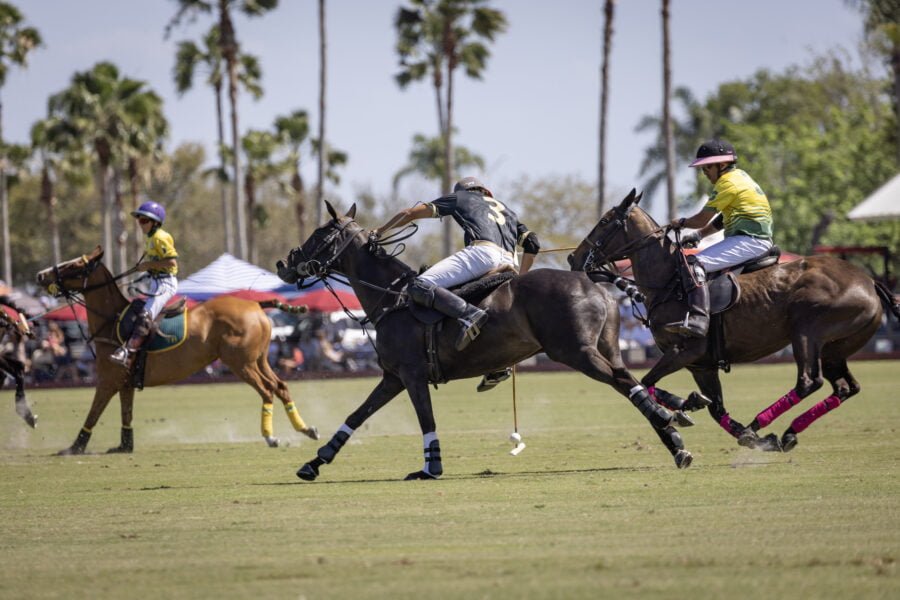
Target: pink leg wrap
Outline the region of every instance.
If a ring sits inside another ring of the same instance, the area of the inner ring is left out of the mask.
[[[719,420],[719,425],[727,432],[733,436],[738,437],[733,430],[732,425],[732,421],[729,414],[725,413]]]
[[[801,401],[796,391],[793,389],[773,404],[756,416],[756,420],[760,428],[764,428],[782,414]]]
[[[831,395],[821,402],[815,405],[807,411],[795,419],[791,424],[791,428],[795,433],[799,433],[803,431],[810,425],[818,419],[841,404],[840,398],[835,395]]]
[[[652,398],[656,401],[656,393],[655,395],[656,390],[655,386],[649,386],[648,385],[647,390],[651,397]]]

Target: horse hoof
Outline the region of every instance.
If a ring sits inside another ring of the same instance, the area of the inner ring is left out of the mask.
[[[313,440],[320,440],[320,435],[316,426],[309,426],[303,433],[308,437]]]
[[[133,453],[133,448],[126,447],[122,446],[117,447],[109,448],[106,453],[109,454],[129,454]]]
[[[788,452],[795,448],[798,443],[798,439],[796,434],[788,432],[784,434],[781,440],[781,446],[783,452]]]
[[[16,413],[32,428],[36,427],[37,420],[38,416],[33,413],[24,401],[16,401]]]
[[[776,434],[771,433],[761,438],[757,448],[766,452],[783,452],[783,447]]]
[[[675,410],[674,413],[676,422],[679,427],[689,427],[695,425],[695,423],[692,418],[681,410]]]
[[[314,466],[309,463],[305,463],[296,473],[299,478],[305,481],[314,481],[319,474],[318,468]]]
[[[423,470],[415,472],[409,473],[404,479],[405,481],[418,480],[434,480],[439,478]]]
[[[681,449],[676,454],[674,458],[675,459],[675,463],[678,469],[685,469],[689,467],[692,463],[693,458],[691,453],[687,450]]]
[[[712,404],[712,400],[701,393],[695,391],[690,393],[683,406],[683,410],[692,411],[690,412],[701,410],[708,407]]]
[[[279,439],[275,437],[270,437],[268,436],[264,438],[266,442],[269,448],[277,448],[279,445]]]
[[[756,433],[750,427],[746,428],[738,435],[737,440],[738,445],[752,449],[757,447],[760,442],[760,439]]]

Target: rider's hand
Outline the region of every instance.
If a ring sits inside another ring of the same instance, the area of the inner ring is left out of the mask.
[[[682,229],[685,225],[686,218],[680,218],[676,219],[673,219],[670,223],[669,227],[672,229]]]
[[[698,231],[693,230],[682,234],[680,239],[683,247],[695,248],[699,245],[701,238]]]

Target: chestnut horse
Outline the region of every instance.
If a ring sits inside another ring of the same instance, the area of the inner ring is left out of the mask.
[[[358,409],[354,411],[326,445],[319,449],[315,458],[301,467],[296,475],[308,482],[317,478],[320,466],[331,462],[357,428],[405,389],[409,394],[423,435],[425,467],[408,475],[406,479],[436,479],[444,473],[428,384],[479,376],[514,365],[542,351],[552,358],[612,387],[630,400],[649,421],[681,469],[689,465],[692,458],[672,424],[674,413],[654,403],[647,392],[623,365],[618,344],[619,315],[616,300],[600,285],[593,283],[587,276],[560,270],[537,269],[503,283],[478,304],[490,317],[480,335],[462,353],[453,348],[459,325],[455,319],[444,320],[442,331],[435,333],[436,343],[432,352],[426,349],[427,327],[415,316],[406,303],[405,284],[417,273],[367,239],[367,231],[355,222],[355,204],[345,216],[338,216],[333,207],[325,202],[332,220],[317,229],[303,245],[292,250],[285,261],[278,261],[278,275],[290,284],[307,277],[326,278],[337,272],[347,277],[368,318],[376,325],[376,347],[383,378]],[[429,354],[440,367],[440,377],[427,365]]]
[[[166,351],[148,354],[145,367],[144,386],[155,386],[173,383],[188,377],[219,358],[234,373],[256,390],[262,399],[262,435],[270,446],[278,446],[272,431],[273,395],[280,399],[295,429],[313,439],[319,439],[316,428],[305,424],[293,403],[287,386],[271,369],[267,361],[272,326],[259,303],[232,297],[218,297],[189,309],[186,339],[178,346]],[[41,271],[37,276],[38,283],[55,295],[71,299],[79,293],[87,310],[90,336],[97,348],[95,396],[85,422],[74,443],[59,454],[83,454],[95,425],[112,397],[118,392],[120,398],[122,423],[121,444],[108,452],[133,452],[132,410],[135,390],[128,372],[108,359],[119,344],[115,330],[117,319],[129,303],[116,284],[116,279],[102,263],[103,250],[98,246],[94,252]]]
[[[607,212],[568,258],[572,270],[592,271],[630,256],[636,285],[646,296],[650,329],[664,354],[641,381],[651,390],[665,376],[687,366],[703,394],[712,400],[710,415],[742,445],[767,450],[790,450],[797,445],[797,434],[861,390],[848,368],[847,358],[866,344],[882,322],[883,306],[900,319],[900,309],[890,291],[856,266],[831,256],[812,256],[739,275],[740,296],[734,306],[721,314],[725,340],[725,359],[730,362],[752,362],[791,345],[798,372],[795,388],[759,414],[747,428],[726,412],[716,361],[705,338],[688,339],[663,331],[663,325],[683,318],[687,308],[680,298],[676,266],[681,249],[666,234],[670,228],[659,226],[638,204],[640,197],[634,190],[617,206]],[[773,433],[761,439],[756,433],[823,385],[823,377],[832,385],[832,394],[796,418],[780,439]],[[663,390],[655,390],[659,398],[670,395]]]

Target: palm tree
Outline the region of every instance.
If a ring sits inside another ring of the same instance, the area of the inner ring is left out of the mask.
[[[488,0],[410,0],[410,7],[400,7],[395,18],[395,28],[398,36],[396,47],[400,60],[401,71],[394,77],[399,86],[404,89],[410,82],[422,80],[430,73],[438,110],[439,131],[443,146],[442,194],[448,193],[455,173],[452,146],[454,73],[461,65],[469,77],[480,79],[490,53],[483,41],[492,42],[497,34],[505,31],[507,22],[502,12],[483,6]],[[451,222],[447,220],[444,228],[443,251],[446,256],[450,253]],[[446,76],[446,90],[443,84]]]
[[[248,226],[249,261],[254,263],[258,262],[258,254],[255,239],[255,230],[257,226],[264,226],[268,218],[265,208],[257,202],[257,190],[271,180],[275,179],[286,167],[285,162],[276,162],[273,158],[280,142],[276,135],[268,131],[250,130],[242,137],[242,148],[246,161],[246,175],[244,181],[244,186],[247,202]]]
[[[12,65],[26,67],[28,54],[42,43],[38,30],[23,23],[23,15],[14,5],[0,1],[0,90],[5,85],[7,73]],[[0,102],[0,218],[2,225],[3,275],[6,282],[12,283],[12,264],[9,221],[9,207],[6,180],[6,151],[2,129],[2,102]]]
[[[900,4],[895,0],[844,0],[849,4],[858,8],[865,15],[864,27],[867,40],[873,47],[885,57],[893,75],[893,101],[895,116],[895,143],[897,147],[897,160],[900,165]]]
[[[325,134],[326,112],[326,53],[325,0],[319,0],[318,5],[319,9],[318,13],[319,17],[320,63],[319,116],[319,140],[326,140]],[[322,206],[324,198],[323,193],[324,188],[325,164],[327,157],[327,153],[319,153],[317,164],[317,188],[315,218],[317,227],[321,220]],[[301,240],[306,238],[304,234],[304,226],[301,221]]]
[[[288,154],[286,161],[289,165],[290,178],[289,187],[294,197],[295,212],[299,234],[298,240],[306,240],[307,227],[305,187],[300,169],[304,144],[308,141],[309,129],[308,113],[304,110],[297,110],[286,116],[277,117],[274,124],[277,137],[286,148]],[[321,169],[323,161],[319,160],[320,180],[322,176]],[[319,218],[319,210],[316,217]]]
[[[412,174],[416,174],[430,181],[439,181],[443,176],[444,170],[444,147],[443,140],[438,137],[427,137],[421,134],[416,134],[413,138],[413,146],[406,165],[396,172],[392,180],[392,201],[396,203],[398,199],[398,191],[401,180]],[[485,163],[482,157],[471,152],[463,146],[458,146],[454,148],[454,163],[460,167],[472,167],[483,171]]]
[[[213,89],[216,109],[217,137],[217,144],[219,159],[219,174],[220,198],[224,224],[224,250],[230,254],[234,254],[234,230],[233,203],[229,201],[227,190],[226,154],[223,150],[225,144],[222,102],[224,60],[221,53],[219,28],[215,24],[203,39],[202,48],[191,41],[183,41],[178,44],[175,66],[173,72],[177,91],[181,96],[193,87],[194,78],[198,71],[206,71],[206,83]],[[260,83],[262,75],[260,66],[257,58],[242,52],[239,56],[238,80],[254,99],[261,99],[263,92]]]
[[[670,10],[670,0],[662,0],[663,57],[663,133],[665,141],[667,205],[667,217],[669,221],[676,217],[675,168],[675,149],[673,127],[670,112],[670,101],[672,93],[671,74]]]
[[[609,60],[611,49],[615,0],[606,0],[604,6],[603,54],[601,69],[601,88],[599,130],[598,190],[597,206],[598,217],[604,213],[605,195],[605,175],[606,143],[607,133],[606,128],[608,109]]]
[[[233,187],[235,200],[238,249],[239,256],[246,260],[248,256],[248,246],[246,218],[241,197],[240,140],[238,123],[237,104],[238,80],[239,47],[231,14],[235,8],[249,17],[260,16],[277,7],[277,0],[175,0],[179,6],[177,13],[166,27],[166,35],[185,18],[192,19],[203,13],[211,14],[216,10],[218,14],[219,42],[220,52],[225,61],[228,75],[228,91],[230,108],[231,136],[231,150],[233,177]]]
[[[113,175],[112,168],[132,152],[160,143],[154,137],[165,133],[167,125],[161,111],[162,103],[158,95],[145,88],[146,82],[120,77],[118,68],[110,62],[100,62],[89,71],[75,73],[69,87],[51,97],[48,103],[49,117],[63,122],[65,130],[81,144],[83,152],[92,156],[94,161],[96,186],[99,195],[103,227],[103,243],[106,248],[113,248],[112,207],[112,190],[110,183]],[[148,132],[139,131],[147,126]]]

